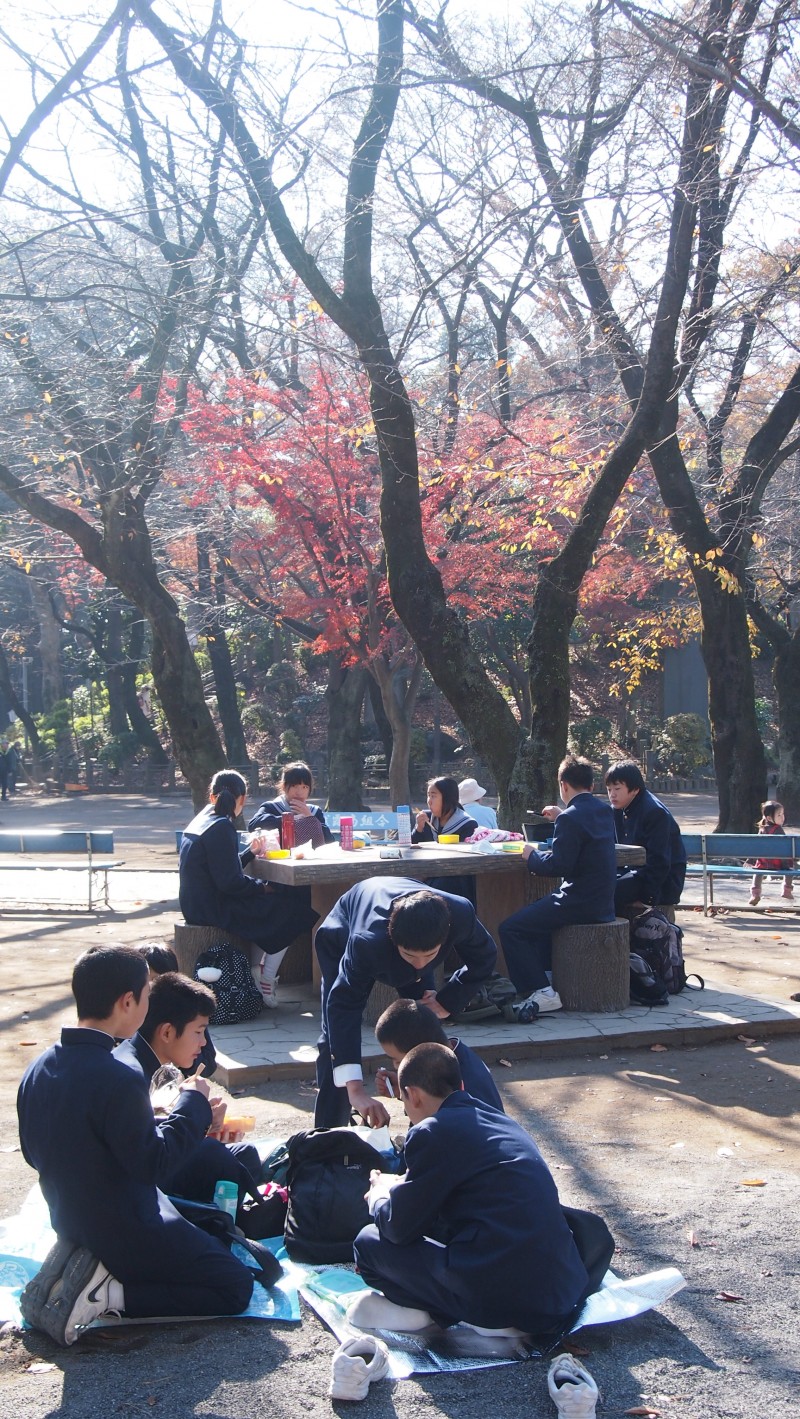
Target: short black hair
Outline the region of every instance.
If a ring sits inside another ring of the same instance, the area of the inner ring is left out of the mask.
[[[591,790],[594,782],[594,767],[587,759],[568,755],[560,764],[558,770],[558,781],[567,783],[570,787],[582,790]]]
[[[307,785],[309,790],[313,792],[313,777],[310,767],[303,761],[295,761],[284,766],[278,785],[282,791],[300,785]]]
[[[408,951],[428,953],[444,943],[450,928],[450,911],[442,896],[433,891],[424,889],[400,896],[394,901],[388,921],[388,933],[393,944]]]
[[[176,954],[173,949],[161,943],[155,942],[139,943],[137,948],[145,958],[149,969],[153,974],[161,975],[167,972],[179,972],[179,964]]]
[[[74,965],[71,984],[79,1020],[105,1020],[110,1017],[118,1000],[130,992],[138,1002],[148,981],[148,965],[141,952],[134,947],[121,945],[109,945],[100,947],[92,947],[80,955]]]
[[[426,1042],[413,1047],[400,1063],[398,1071],[398,1082],[401,1091],[413,1086],[438,1099],[443,1099],[462,1088],[462,1078],[458,1061],[453,1051],[446,1045],[433,1042]]]
[[[380,1016],[375,1027],[375,1037],[381,1045],[392,1044],[405,1055],[418,1044],[430,1042],[447,1045],[448,1038],[437,1016],[426,1006],[412,999],[400,998],[392,1003]]]
[[[631,791],[639,791],[645,788],[645,782],[639,765],[634,760],[624,760],[611,765],[605,775],[605,782],[607,786],[612,783],[622,783]]]
[[[186,1026],[199,1016],[209,1020],[216,1007],[216,999],[213,992],[202,983],[175,972],[169,972],[159,976],[152,984],[147,1015],[140,1031],[144,1038],[150,1043],[158,1026],[162,1024],[170,1024],[176,1027],[178,1035],[182,1034]]]
[[[433,788],[438,790],[442,798],[443,814],[452,814],[459,806],[459,782],[449,775],[430,779],[427,785],[428,789]]]

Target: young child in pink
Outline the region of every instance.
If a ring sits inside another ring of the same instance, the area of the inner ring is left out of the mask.
[[[785,835],[785,811],[783,805],[774,800],[768,800],[761,804],[762,816],[759,825],[759,835]],[[752,880],[751,893],[749,905],[754,906],[760,902],[762,875],[766,872],[785,872],[785,868],[794,866],[793,858],[771,859],[766,857],[757,859],[754,865],[756,870]],[[792,876],[788,872],[784,876],[784,884],[782,894],[783,899],[793,902]]]

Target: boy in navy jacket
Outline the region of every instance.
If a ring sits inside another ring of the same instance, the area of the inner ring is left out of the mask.
[[[360,1327],[420,1331],[433,1321],[445,1328],[461,1321],[485,1333],[542,1333],[565,1325],[586,1293],[590,1282],[560,1204],[555,1183],[535,1144],[518,1123],[462,1092],[459,1065],[448,1047],[431,1042],[414,1047],[399,1066],[399,1090],[411,1125],[405,1148],[407,1171],[401,1178],[373,1171],[367,1200],[373,1221],[356,1238],[353,1251],[363,1280],[375,1290],[358,1296],[348,1310],[348,1320]]]
[[[541,851],[526,843],[522,851],[530,871],[543,876],[563,878],[559,889],[513,914],[500,924],[499,933],[509,975],[523,1001],[516,1007],[519,1023],[530,1023],[538,1014],[562,1009],[561,999],[549,982],[552,932],[562,926],[587,922],[605,923],[615,921],[614,893],[616,878],[616,859],[613,816],[609,805],[593,797],[593,767],[587,760],[568,757],[559,765],[559,788],[566,807],[549,806],[542,813],[555,821],[552,849]]]
[[[384,1052],[396,1067],[394,1071],[379,1069],[376,1074],[379,1093],[387,1097],[398,1097],[397,1069],[403,1058],[416,1046],[422,1043],[440,1043],[452,1049],[459,1065],[464,1090],[479,1102],[504,1112],[502,1100],[490,1070],[477,1053],[457,1037],[449,1037],[434,1012],[416,1000],[400,998],[392,1003],[380,1016],[375,1027],[375,1035]]]
[[[208,1084],[202,1077],[185,1080],[178,1103],[168,1118],[157,1126],[148,1096],[131,1070],[113,1056],[115,1038],[128,1038],[137,1032],[147,1013],[149,987],[147,962],[137,949],[122,946],[91,949],[78,958],[72,980],[79,1026],[62,1030],[62,1038],[29,1067],[19,1088],[18,1107],[21,1146],[25,1159],[37,1172],[58,1241],[21,1297],[20,1308],[25,1319],[63,1345],[73,1344],[82,1328],[110,1310],[133,1316],[238,1314],[247,1307],[252,1291],[252,1273],[224,1246],[183,1219],[159,1189],[196,1151],[212,1121]]]
[[[466,899],[429,888],[421,889],[417,880],[380,876],[359,883],[344,894],[316,932],[315,946],[322,977],[322,1026],[317,1067],[318,1096],[315,1114],[316,1127],[346,1126],[353,1108],[374,1128],[390,1121],[384,1105],[365,1091],[361,1061],[361,1017],[375,981],[394,985],[399,995],[423,1001],[442,1020],[464,1008],[477,987],[492,975],[497,947]],[[463,963],[437,992],[433,972],[452,948]]]

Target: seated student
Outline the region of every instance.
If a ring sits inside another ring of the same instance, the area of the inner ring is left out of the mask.
[[[134,1035],[145,1019],[150,989],[146,961],[135,948],[110,946],[90,949],[77,960],[72,979],[79,1026],[62,1030],[61,1042],[52,1046],[27,1069],[18,1092],[20,1141],[25,1160],[37,1170],[57,1240],[36,1276],[26,1287],[19,1303],[24,1319],[62,1344],[74,1344],[80,1329],[110,1310],[134,1317],[239,1314],[249,1305],[254,1275],[225,1246],[183,1219],[159,1189],[195,1151],[212,1121],[208,1082],[196,1077],[185,1081],[178,1104],[165,1122],[156,1124],[149,1098],[130,1069],[113,1056],[114,1041]]]
[[[474,1099],[504,1112],[501,1098],[489,1068],[473,1050],[457,1037],[448,1037],[436,1015],[426,1006],[415,1000],[401,998],[392,1003],[380,1016],[375,1027],[375,1036],[385,1053],[397,1067],[407,1053],[418,1044],[433,1042],[445,1045],[453,1050],[459,1065],[464,1088]],[[380,1069],[376,1073],[378,1092],[385,1097],[398,1097],[397,1072]]]
[[[186,923],[225,929],[256,945],[265,954],[259,983],[266,1007],[276,1008],[278,969],[289,945],[299,934],[310,929],[318,918],[308,901],[294,893],[273,891],[270,884],[246,875],[243,868],[255,858],[252,846],[239,857],[238,838],[234,824],[243,809],[247,793],[247,783],[239,773],[226,770],[215,774],[209,789],[210,803],[189,824],[183,833],[179,862],[179,901]]]
[[[368,1124],[377,1128],[390,1120],[384,1105],[369,1095],[364,1086],[361,1059],[361,1028],[363,1012],[375,980],[393,985],[401,995],[423,1001],[442,1020],[464,1008],[479,985],[491,976],[496,959],[496,946],[466,899],[421,887],[416,880],[397,877],[377,877],[358,883],[342,896],[317,931],[314,945],[322,976],[322,1031],[318,1045],[316,1127],[346,1126],[352,1110],[357,1110]],[[437,992],[433,968],[445,960],[451,947],[464,963]]]
[[[158,942],[139,943],[138,948],[147,961],[151,987],[159,976],[166,973],[179,972],[180,968],[176,954],[170,947]],[[186,1078],[197,1071],[202,1064],[201,1073],[207,1078],[211,1077],[217,1068],[216,1051],[206,1026],[205,1041],[195,1061],[187,1068],[181,1068]]]
[[[589,1278],[560,1205],[555,1183],[535,1144],[518,1123],[464,1093],[456,1055],[442,1044],[426,1043],[413,1048],[399,1065],[399,1093],[412,1126],[405,1143],[406,1174],[398,1177],[373,1171],[367,1201],[373,1221],[358,1234],[353,1248],[361,1278],[375,1290],[358,1296],[348,1309],[348,1320],[358,1326],[406,1331],[421,1330],[434,1321],[443,1328],[462,1322],[487,1333],[543,1333],[564,1325],[588,1293]]]
[[[113,1056],[130,1068],[148,1093],[154,1076],[162,1065],[174,1065],[184,1073],[196,1067],[205,1041],[205,1030],[216,1003],[213,992],[206,986],[178,973],[166,973],[157,977],[151,986],[147,1015],[139,1030],[116,1047]],[[258,1151],[251,1145],[236,1141],[228,1142],[224,1122],[226,1106],[222,1097],[211,1097],[212,1130],[221,1137],[205,1137],[188,1160],[179,1165],[164,1185],[171,1194],[194,1200],[211,1203],[217,1182],[221,1180],[235,1181],[239,1187],[241,1197],[256,1190],[261,1167]]]
[[[479,827],[484,826],[494,830],[498,828],[496,811],[484,802],[486,790],[480,786],[475,778],[469,777],[458,784],[458,793],[459,801],[463,807],[469,809],[469,816],[475,819]]]
[[[416,825],[411,834],[412,843],[427,842],[436,842],[442,834],[457,836],[461,842],[474,833],[478,825],[476,819],[465,811],[459,801],[459,785],[454,778],[445,776],[430,780],[427,787],[427,809],[416,814]],[[425,878],[428,886],[464,897],[476,905],[476,887],[474,874],[457,875]]]
[[[542,812],[555,820],[552,849],[540,851],[527,842],[522,849],[529,870],[536,874],[564,879],[559,889],[508,917],[500,924],[499,933],[509,975],[523,1001],[516,1007],[519,1023],[530,1023],[538,1014],[562,1009],[561,999],[549,982],[552,932],[564,925],[615,920],[614,896],[616,865],[613,818],[609,806],[593,797],[593,767],[587,760],[568,757],[559,765],[559,786],[565,809],[550,806]]]
[[[685,880],[687,858],[678,823],[664,804],[646,789],[640,767],[634,761],[621,761],[610,766],[605,776],[606,788],[614,819],[616,840],[621,843],[637,844],[645,849],[646,861],[643,866],[619,870],[615,889],[615,907],[618,913],[634,903],[645,905],[678,903]]]
[[[263,802],[248,823],[250,832],[262,829],[280,829],[283,814],[291,813],[295,820],[295,841],[299,844],[309,842],[315,847],[333,841],[333,836],[327,825],[323,810],[308,801],[314,787],[312,772],[304,761],[296,761],[285,766],[277,786],[279,793],[277,798]]]

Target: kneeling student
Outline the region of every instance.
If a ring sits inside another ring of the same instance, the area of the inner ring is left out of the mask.
[[[457,1037],[448,1037],[439,1020],[428,1007],[415,1000],[400,998],[392,1003],[379,1018],[375,1027],[375,1035],[384,1052],[397,1067],[412,1048],[423,1043],[439,1043],[452,1049],[458,1062],[464,1090],[477,1100],[503,1112],[503,1103],[489,1068],[473,1050]],[[378,1092],[386,1097],[398,1097],[397,1072],[379,1069],[376,1073]]]
[[[36,1276],[27,1284],[19,1303],[24,1319],[63,1345],[73,1344],[81,1329],[110,1310],[135,1317],[239,1314],[249,1305],[254,1275],[225,1246],[183,1219],[159,1189],[196,1150],[212,1121],[208,1082],[201,1077],[186,1080],[169,1119],[157,1124],[147,1094],[130,1069],[113,1056],[114,1040],[132,1037],[145,1020],[150,986],[146,961],[136,949],[121,946],[89,949],[76,961],[72,981],[78,1016],[78,1027],[62,1029],[61,1039],[27,1068],[18,1093],[20,1141],[25,1160],[37,1170],[57,1240]]]
[[[190,1071],[201,1056],[206,1040],[206,1027],[216,1004],[213,992],[206,986],[176,972],[157,975],[151,985],[147,1015],[139,1031],[114,1049],[114,1056],[130,1069],[147,1092],[160,1065],[172,1065],[184,1073]],[[258,1151],[252,1145],[205,1137],[189,1160],[179,1165],[164,1185],[168,1191],[180,1197],[211,1203],[217,1182],[224,1180],[237,1182],[242,1200],[244,1193],[256,1191],[261,1166]],[[222,1098],[212,1096],[209,1101],[212,1109],[212,1129],[225,1138],[224,1118],[226,1105]]]
[[[398,1068],[400,1095],[412,1125],[405,1144],[406,1174],[398,1178],[374,1170],[367,1199],[373,1223],[362,1229],[354,1243],[355,1260],[364,1281],[376,1290],[358,1296],[348,1309],[348,1319],[357,1326],[411,1331],[425,1328],[432,1320],[444,1328],[462,1322],[489,1333],[543,1333],[564,1325],[588,1292],[590,1282],[559,1201],[556,1186],[534,1142],[516,1122],[464,1093],[455,1053],[439,1043],[426,1043],[411,1049]]]

